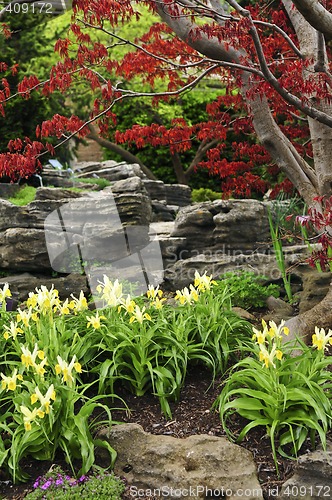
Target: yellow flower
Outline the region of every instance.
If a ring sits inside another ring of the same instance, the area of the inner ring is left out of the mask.
[[[46,364],[47,366],[47,358],[44,358],[41,362],[40,364],[34,364],[34,368],[37,374],[41,376],[42,378],[46,371],[44,367]]]
[[[60,302],[58,309],[59,314],[62,315],[66,315],[70,314],[72,308],[70,305],[72,302],[72,300],[70,304],[68,299],[67,299],[61,304]]]
[[[263,361],[263,366],[267,368],[271,365],[275,368],[276,366],[274,362],[275,357],[276,358],[281,361],[283,354],[281,350],[277,349],[276,345],[274,344],[270,352],[268,351],[264,345],[260,344],[259,347],[260,347],[259,358],[260,361]]]
[[[318,349],[316,350],[323,350],[327,349],[327,345],[328,343],[332,344],[332,331],[330,328],[328,332],[329,333],[325,333],[325,329],[323,328],[319,329],[318,327],[315,327],[315,334],[312,335],[312,345]]]
[[[119,305],[118,310],[119,313],[122,307],[123,308],[127,311],[127,312],[131,314],[134,312],[136,304],[134,300],[131,299],[130,295],[127,295],[126,299],[121,299],[121,305]]]
[[[262,320],[263,331],[260,331],[253,327],[254,334],[251,340],[256,340],[257,344],[261,344],[265,343],[267,336],[271,339],[282,339],[282,334],[287,335],[289,334],[289,328],[284,326],[285,322],[283,319],[278,327],[274,321],[269,321],[268,326],[264,318]]]
[[[7,283],[6,282],[1,290],[0,288],[0,303],[4,304],[6,302],[6,298],[12,296],[11,292],[9,288],[9,284]]]
[[[29,309],[20,311],[17,315],[16,318],[17,323],[23,322],[24,326],[28,327],[30,319],[34,320],[32,321],[37,321],[38,319],[38,315],[35,311],[34,313],[32,307],[29,307]]]
[[[154,308],[158,309],[162,309],[163,305],[163,302],[167,300],[164,298],[160,298],[157,296],[154,301],[151,302],[151,304]]]
[[[27,304],[28,308],[37,309],[40,313],[44,315],[53,311],[56,311],[60,304],[60,300],[58,296],[59,294],[58,290],[54,289],[54,284],[49,291],[46,286],[42,285],[40,289],[36,288],[36,293],[30,292],[28,297]]]
[[[77,373],[81,373],[82,372],[81,365],[76,360],[76,355],[74,355],[71,361],[68,366],[68,362],[64,360],[59,356],[57,356],[57,359],[58,363],[55,367],[56,374],[58,375],[62,374],[63,376],[62,380],[69,385],[71,385],[74,380],[72,373],[73,367]]]
[[[105,316],[99,316],[99,313],[98,310],[95,316],[86,316],[87,321],[88,319],[87,327],[91,326],[90,325],[95,329],[99,329],[101,326],[101,322],[99,322],[103,319],[107,319],[106,318]]]
[[[47,359],[45,356],[44,351],[38,349],[37,343],[35,344],[34,349],[32,353],[28,348],[22,345],[20,346],[22,353],[21,357],[21,361],[24,366],[29,369],[30,366],[33,367],[38,375],[43,376],[45,372],[44,366],[47,364]],[[39,364],[36,363],[37,357],[42,362]]]
[[[17,380],[23,381],[23,378],[21,374],[17,374],[17,369],[15,368],[11,376],[7,376],[2,373],[1,372],[2,384],[2,389],[9,391],[7,390],[15,391],[15,390],[17,386]]]
[[[152,284],[148,286],[148,292],[147,290],[146,294],[149,299],[153,299],[160,298],[163,296],[163,291],[159,289],[159,287],[158,285],[155,289]]]
[[[31,404],[35,404],[39,399],[39,401],[41,405],[41,409],[44,408],[47,415],[50,411],[50,408],[51,400],[55,401],[56,397],[56,394],[54,389],[54,385],[52,384],[49,388],[44,397],[38,387],[36,387],[35,392],[35,393],[31,395]]]
[[[7,341],[11,336],[15,341],[18,334],[24,333],[22,329],[17,326],[17,322],[11,321],[10,324],[10,326],[4,325],[4,327],[6,331],[3,336]]]
[[[252,340],[257,340],[255,341],[259,344],[264,344],[266,339],[266,332],[257,330],[256,328],[253,328],[254,334],[252,337]]]
[[[79,362],[75,362],[73,366],[76,372],[78,373],[82,373],[82,368],[80,363]]]
[[[68,308],[73,309],[75,313],[83,311],[87,309],[88,309],[88,305],[87,300],[84,295],[83,291],[81,289],[79,297],[80,298],[76,298],[72,293],[71,296],[73,300],[69,303]]]
[[[203,292],[210,289],[212,286],[218,284],[212,278],[212,274],[211,276],[207,276],[205,271],[203,275],[200,275],[197,270],[196,272],[195,270],[194,281],[194,287]]]
[[[25,428],[26,431],[30,431],[32,427],[31,422],[35,421],[37,417],[40,410],[36,408],[32,411],[28,408],[22,405],[21,404],[20,409],[23,415],[23,420]]]
[[[121,304],[123,296],[123,288],[121,284],[117,278],[113,283],[105,274],[103,277],[103,282],[98,281],[99,285],[96,288],[97,292],[101,294],[102,298],[108,305],[112,307]]]
[[[33,310],[37,305],[37,295],[35,293],[31,292],[30,291],[27,301],[27,305],[29,309],[31,307]]]
[[[180,291],[178,290],[176,291],[175,300],[179,300],[180,304],[182,305],[186,303],[191,304],[196,301],[198,301],[198,297],[199,297],[197,290],[192,286],[194,285],[190,285],[190,290],[186,287]]]
[[[140,308],[137,304],[135,307],[135,309],[129,321],[130,324],[136,321],[141,324],[142,324],[145,319],[147,320],[151,320],[151,316],[147,313],[145,313],[145,308],[144,306],[141,310]]]

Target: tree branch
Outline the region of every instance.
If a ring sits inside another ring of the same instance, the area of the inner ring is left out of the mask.
[[[137,163],[148,178],[154,180],[158,180],[155,176],[147,166],[135,155],[126,150],[119,145],[99,136],[94,126],[93,126],[91,122],[88,126],[90,132],[86,137],[95,141],[95,142],[121,156],[126,162],[131,163]]]
[[[332,39],[332,13],[327,10],[318,0],[293,0],[293,3],[299,11],[309,24],[324,35],[328,39]]]

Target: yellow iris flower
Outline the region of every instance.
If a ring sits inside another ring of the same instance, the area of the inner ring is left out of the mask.
[[[9,338],[13,338],[15,341],[17,336],[19,334],[20,334],[24,333],[22,329],[21,328],[17,326],[17,322],[11,321],[9,326],[5,325],[4,324],[4,329],[6,330],[3,335],[3,336],[7,341]]]
[[[11,376],[7,376],[2,373],[1,372],[2,384],[2,389],[5,390],[15,391],[17,386],[17,380],[22,381],[23,379],[22,375],[17,373],[17,369],[15,368]]]
[[[129,321],[130,324],[136,321],[141,324],[142,324],[144,320],[151,320],[151,316],[147,313],[145,311],[145,307],[142,307],[142,309],[137,305],[136,305],[131,317]]]
[[[34,404],[39,400],[41,407],[45,409],[45,413],[48,414],[50,411],[51,400],[55,401],[56,397],[56,394],[54,389],[54,385],[52,384],[49,388],[44,397],[38,387],[35,388],[35,392],[31,395],[31,404]]]
[[[63,374],[62,380],[69,385],[73,384],[74,378],[72,372],[73,368],[78,374],[82,372],[81,364],[80,363],[76,361],[76,355],[74,355],[70,363],[69,364],[59,356],[57,356],[57,359],[58,363],[55,367],[55,371],[57,375]]]
[[[99,329],[101,326],[101,321],[102,319],[106,319],[105,316],[99,316],[98,310],[95,316],[86,316],[87,321],[88,319],[87,327],[91,326],[95,329]]]
[[[328,343],[332,345],[332,331],[330,328],[327,333],[326,333],[324,328],[321,328],[315,327],[315,332],[312,336],[312,345],[318,349],[316,350],[323,350],[327,349],[327,345]]]

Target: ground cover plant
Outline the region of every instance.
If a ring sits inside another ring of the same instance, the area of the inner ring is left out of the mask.
[[[50,500],[55,498],[58,500],[77,500],[81,498],[90,499],[94,497],[100,500],[118,500],[121,498],[125,488],[125,484],[113,474],[102,471],[96,471],[88,476],[84,475],[76,479],[64,473],[60,467],[56,466],[43,476],[36,479],[33,486],[34,490],[26,495],[26,500]]]
[[[196,273],[194,284],[177,292],[175,299],[177,307],[167,305],[161,289],[150,287],[146,297],[134,299],[124,293],[118,280],[112,282],[105,276],[98,286],[103,305],[99,310],[91,310],[83,292],[64,301],[60,300],[57,290],[43,286],[30,293],[26,303],[16,312],[6,312],[6,300],[12,295],[6,284],[0,292],[1,311],[0,366],[1,385],[0,456],[1,467],[6,469],[15,482],[27,479],[19,463],[27,456],[40,460],[52,460],[57,450],[62,450],[70,465],[76,458],[82,462],[79,474],[86,474],[94,463],[96,446],[108,447],[111,463],[117,453],[104,442],[95,439],[95,428],[103,423],[100,419],[95,420],[95,409],[104,415],[104,424],[112,425],[111,408],[115,408],[117,383],[126,384],[129,389],[139,396],[149,391],[159,398],[161,409],[167,417],[171,417],[169,401],[178,399],[189,364],[202,363],[210,369],[212,382],[216,374],[221,374],[232,357],[239,350],[241,339],[247,339],[250,332],[249,325],[231,311],[231,302],[226,290],[221,294],[213,294],[214,281],[209,276]]]
[[[240,271],[238,272],[227,272],[222,275],[222,279],[218,281],[216,291],[220,292],[227,289],[233,305],[247,309],[258,308],[262,308],[266,306],[266,301],[269,296],[279,297],[280,291],[280,287],[277,285],[272,283],[268,284],[268,280],[265,276],[259,275],[250,271]]]

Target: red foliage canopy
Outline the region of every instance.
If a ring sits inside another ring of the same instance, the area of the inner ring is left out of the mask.
[[[180,118],[173,121],[170,128],[155,123],[150,126],[134,125],[124,133],[116,132],[115,139],[122,144],[135,144],[139,149],[150,143],[153,147],[168,146],[171,153],[181,153],[193,147],[193,138],[204,144],[212,143],[198,166],[208,169],[212,174],[220,176],[224,193],[249,196],[255,191],[264,192],[269,188],[269,176],[261,176],[261,166],[272,176],[279,170],[265,145],[258,145],[254,139],[251,103],[258,99],[267,100],[275,123],[292,144],[296,152],[310,164],[312,152],[307,123],[302,117],[312,111],[312,94],[316,103],[331,100],[329,71],[320,71],[312,80],[303,76],[313,62],[301,53],[296,35],[282,1],[276,1],[268,5],[264,2],[258,1],[244,9],[232,0],[228,2],[232,7],[227,9],[224,4],[166,0],[156,3],[152,0],[135,3],[129,0],[74,0],[71,37],[56,41],[55,48],[61,59],[51,70],[49,80],[42,82],[32,75],[23,79],[15,92],[26,99],[33,91],[47,95],[56,90],[66,93],[74,81],[82,79],[89,83],[92,93],[96,95],[93,111],[86,123],[97,122],[102,134],[108,134],[109,123],[116,123],[113,107],[119,100],[134,97],[155,96],[155,100],[174,98],[205,79],[224,88],[217,100],[207,105],[208,121],[191,125]],[[62,144],[75,134],[85,135],[88,131],[85,123],[76,117],[67,118],[58,114],[37,127],[36,136],[41,142],[14,140],[10,142],[8,152],[0,154],[0,173],[14,179],[20,176],[28,176],[40,168],[42,155],[53,149],[46,143],[49,136],[56,136]],[[130,19],[140,18],[139,4],[144,4],[164,20],[167,12],[172,14],[167,22],[154,23],[141,39],[126,41],[133,48],[120,61],[112,58],[112,51],[103,44],[92,41],[87,29],[95,28],[109,34],[114,43],[124,42],[115,28]],[[11,89],[5,76],[8,69],[4,63],[0,63],[0,71],[3,75],[0,88],[0,112],[5,113],[6,102],[14,97],[15,90]],[[138,76],[151,87],[151,92],[137,92],[120,87],[116,81],[129,82]],[[166,84],[165,92],[154,92],[155,84],[162,81]],[[224,155],[226,144],[231,144],[231,158]],[[290,182],[282,183],[284,189],[290,189]],[[240,141],[233,139],[238,135],[242,136]]]

